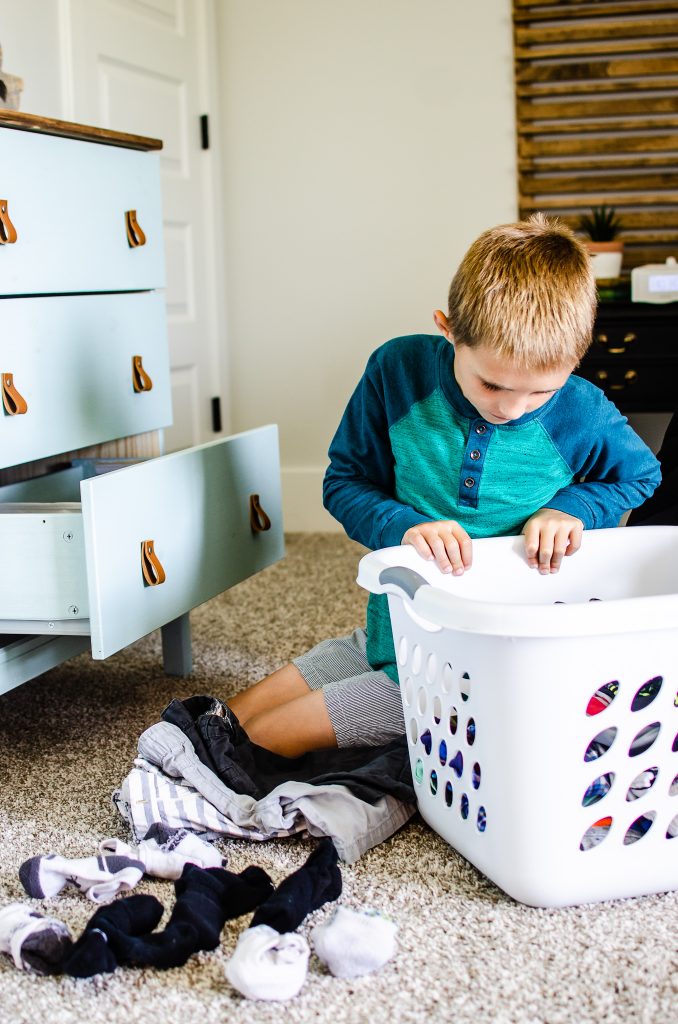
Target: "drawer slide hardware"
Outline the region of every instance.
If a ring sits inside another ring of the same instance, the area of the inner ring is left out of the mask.
[[[143,576],[146,585],[151,586],[157,586],[165,582],[166,578],[165,571],[154,550],[154,541],[150,539],[141,542],[141,560]]]
[[[129,247],[134,248],[142,246],[146,244],[146,236],[138,222],[137,217],[136,210],[130,210],[125,213],[126,230]]]
[[[132,358],[132,376],[134,391],[138,393],[152,390],[153,385],[152,380],[143,367],[142,356],[135,354]]]
[[[256,533],[267,532],[271,527],[271,523],[270,519],[260,504],[260,499],[258,494],[252,494],[249,499],[250,517],[250,523],[252,531]]]
[[[8,201],[4,199],[0,199],[0,244],[12,244],[17,242],[18,235],[14,226],[9,216],[8,209]]]
[[[25,414],[27,411],[27,402],[14,386],[12,373],[2,373],[2,401],[6,414],[11,416]]]

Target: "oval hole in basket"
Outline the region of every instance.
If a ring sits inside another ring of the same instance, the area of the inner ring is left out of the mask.
[[[410,721],[410,739],[413,744],[416,744],[418,737],[418,721],[413,717]]]
[[[460,778],[463,772],[463,756],[461,751],[457,751],[457,752],[450,762],[450,766],[453,770],[458,779]]]
[[[468,746],[472,746],[475,740],[476,734],[476,726],[474,718],[470,718],[467,724],[466,733],[466,738]]]
[[[441,678],[441,686],[444,693],[449,693],[454,683],[454,673],[450,663],[446,662],[443,667]]]
[[[580,850],[585,852],[599,845],[608,835],[612,825],[613,819],[609,816],[600,819],[592,824],[585,832],[580,843]]]
[[[678,837],[678,813],[671,821],[668,826],[666,834],[666,838],[669,839]]]
[[[480,786],[481,780],[481,769],[478,761],[472,766],[471,780],[473,788],[477,790]]]
[[[430,773],[430,790],[433,796],[437,794],[438,784],[438,778],[437,773],[434,769]]]
[[[419,688],[418,695],[417,704],[420,715],[424,715],[426,713],[427,705],[427,697],[426,692],[423,688]]]
[[[430,653],[426,662],[426,668],[425,673],[427,681],[432,684],[435,682],[438,669],[438,662],[435,653]]]
[[[403,684],[403,700],[406,707],[411,706],[413,699],[413,684],[411,678],[407,675]]]
[[[673,779],[673,780],[669,789],[669,796],[678,796],[678,775]]]
[[[484,806],[480,806],[478,810],[477,819],[477,827],[479,832],[484,832],[486,828],[487,821],[486,810]]]
[[[447,745],[446,740],[442,739],[439,745],[439,758],[441,766],[446,766],[447,762]]]
[[[589,717],[597,715],[603,712],[612,702],[618,694],[619,684],[617,680],[613,680],[599,687],[591,697],[588,702],[586,713]]]
[[[398,643],[398,660],[399,664],[404,665],[406,664],[408,656],[408,642],[406,636],[402,636]]]
[[[421,672],[422,662],[422,651],[421,646],[415,643],[412,649],[412,654],[411,663],[412,671],[416,676]]]
[[[629,750],[629,756],[634,757],[646,752],[655,742],[659,734],[661,727],[659,721],[644,727],[634,738],[631,743]]]
[[[582,806],[586,807],[594,805],[605,797],[610,790],[614,781],[615,776],[615,772],[609,772],[595,779],[586,790],[582,799]]]
[[[661,689],[663,681],[663,676],[656,676],[644,683],[638,690],[635,695],[631,704],[631,711],[636,712],[649,706],[655,700]]]
[[[445,798],[445,802],[448,807],[451,807],[453,802],[453,790],[452,783],[448,780],[446,783],[444,792]]]
[[[421,741],[424,747],[426,754],[430,755],[432,747],[432,738],[431,731],[427,729],[422,733],[421,737]]]
[[[460,689],[462,700],[465,701],[469,700],[471,689],[471,682],[469,674],[466,672],[462,674],[460,682]]]
[[[462,794],[460,804],[460,808],[461,816],[465,821],[469,815],[469,802],[467,794]]]
[[[584,757],[584,762],[590,762],[595,760],[602,756],[612,746],[617,734],[617,727],[610,727],[596,735],[589,744],[585,752]]]
[[[420,785],[423,781],[424,773],[424,767],[421,758],[418,758],[415,764],[414,777],[416,782]]]
[[[630,785],[626,797],[626,801],[630,802],[640,798],[646,794],[652,787],[656,781],[658,774],[658,767],[651,767],[638,774]]]
[[[449,727],[451,735],[456,735],[458,727],[458,714],[456,708],[452,707],[450,710],[449,721]]]
[[[439,724],[442,718],[442,704],[441,699],[437,694],[433,701],[433,715],[435,724]]]
[[[677,733],[673,741],[672,748],[672,752],[678,752],[678,735]]]
[[[636,842],[644,837],[650,829],[655,819],[656,815],[656,811],[650,811],[636,819],[631,825],[624,836],[623,844],[628,846]]]

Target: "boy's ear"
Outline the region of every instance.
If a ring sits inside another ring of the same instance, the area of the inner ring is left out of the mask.
[[[444,313],[439,309],[434,311],[433,316],[434,322],[439,331],[452,343],[454,340],[453,335],[448,326],[447,319]]]

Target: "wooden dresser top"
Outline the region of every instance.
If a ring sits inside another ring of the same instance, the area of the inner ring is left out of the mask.
[[[161,150],[163,145],[161,140],[132,134],[117,132],[106,129],[67,122],[7,109],[0,109],[0,127],[5,127],[49,135],[53,135],[75,139],[140,150]]]

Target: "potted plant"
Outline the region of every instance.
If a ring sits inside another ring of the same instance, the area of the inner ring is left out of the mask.
[[[621,222],[614,208],[603,204],[592,208],[591,213],[582,215],[578,222],[578,230],[588,237],[587,246],[592,255],[594,274],[597,279],[617,279],[620,275],[624,244],[618,236],[621,229]]]

